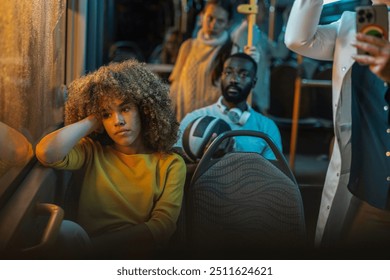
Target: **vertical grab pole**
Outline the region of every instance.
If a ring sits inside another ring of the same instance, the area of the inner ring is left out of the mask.
[[[181,20],[180,29],[182,34],[185,34],[187,31],[187,19],[188,15],[187,10],[187,1],[185,0],[181,0]]]
[[[302,76],[301,78],[302,66],[301,68],[302,60],[302,56],[298,54],[297,58],[298,68],[297,75],[295,80],[293,108],[292,125],[290,144],[290,157],[289,161],[290,167],[294,172],[295,162],[296,146],[297,140],[298,128],[299,114],[300,108],[301,90]]]
[[[180,20],[181,14],[181,1],[179,0],[173,0],[174,17],[174,28],[175,28],[181,31],[181,18]]]
[[[275,17],[275,12],[276,0],[270,0],[269,13],[269,21],[268,32],[268,36],[269,40],[273,41],[274,39],[274,35]]]
[[[258,12],[257,0],[250,0],[248,4],[242,4],[237,7],[237,11],[240,13],[245,14],[247,15],[248,27],[248,32],[247,45],[251,47],[253,44],[253,26],[255,25],[256,21],[256,15]]]
[[[253,44],[253,28],[256,22],[256,13],[258,12],[257,9],[257,0],[250,0],[249,6],[253,7],[252,12],[248,14],[248,40],[247,44],[250,48]]]

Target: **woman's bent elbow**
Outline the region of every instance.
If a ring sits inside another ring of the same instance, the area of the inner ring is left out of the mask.
[[[59,160],[57,158],[56,160],[54,153],[49,151],[51,150],[49,149],[40,143],[38,143],[36,147],[36,149],[35,154],[38,160],[43,164],[50,164],[55,162]]]

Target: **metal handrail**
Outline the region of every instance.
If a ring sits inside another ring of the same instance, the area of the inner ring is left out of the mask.
[[[307,79],[301,79],[301,86],[308,87],[331,87],[332,85],[332,81],[330,80],[325,80]]]

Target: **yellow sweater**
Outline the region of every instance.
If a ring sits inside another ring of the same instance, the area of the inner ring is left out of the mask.
[[[99,143],[86,138],[80,141],[62,161],[52,164],[41,163],[55,168],[72,170],[84,168],[85,172],[81,193],[79,205],[78,221],[91,236],[137,224],[145,223],[150,230],[157,243],[166,241],[176,229],[176,223],[181,207],[186,171],[185,163],[181,157],[175,154],[163,154],[159,153],[126,155],[115,150],[109,146],[103,146]]]

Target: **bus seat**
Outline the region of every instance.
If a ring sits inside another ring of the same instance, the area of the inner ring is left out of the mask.
[[[171,237],[167,246],[163,249],[162,257],[165,258],[168,256],[174,258],[179,258],[184,259],[189,257],[187,247],[187,242],[186,219],[186,211],[187,207],[186,203],[187,199],[186,199],[188,191],[192,176],[197,165],[197,163],[191,163],[187,162],[186,165],[187,169],[186,174],[186,182],[185,180],[183,199],[180,213],[178,219],[176,223],[176,229]]]
[[[84,170],[82,169],[80,170],[75,170],[70,172],[70,180],[69,178],[64,192],[63,197],[62,205],[64,210],[65,219],[77,222],[77,216],[82,183],[84,175]],[[67,171],[61,171],[64,172],[69,172]]]
[[[300,72],[296,61],[290,61],[274,66],[271,71],[270,84],[270,107],[268,111],[268,114],[279,118],[292,119],[293,113],[294,93],[296,77]],[[302,88],[300,103],[299,119],[302,119],[310,117],[311,103],[310,89],[308,88]],[[311,77],[305,67],[301,67],[302,75],[306,78],[311,78]]]
[[[186,224],[188,249],[193,253],[192,257],[201,258],[268,258],[272,256],[280,258],[284,254],[289,254],[291,248],[299,248],[306,245],[306,233],[303,204],[299,188],[283,155],[265,134],[252,131],[229,131],[220,135],[210,146],[200,161],[195,171],[189,188],[186,194]],[[277,158],[276,162],[271,162],[257,153],[241,152],[231,152],[220,158],[213,159],[212,156],[218,145],[226,138],[239,135],[261,137],[269,143]]]
[[[141,49],[140,48],[135,42],[129,41],[118,41],[111,45],[111,46],[109,50],[109,57],[110,61],[115,62],[121,62],[132,58],[141,61],[145,62],[146,61],[143,54]]]

